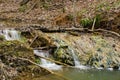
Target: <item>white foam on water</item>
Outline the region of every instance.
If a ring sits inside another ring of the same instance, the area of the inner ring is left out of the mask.
[[[117,70],[120,70],[120,66],[119,69]]]
[[[40,63],[41,66],[51,70],[58,70],[62,69],[62,66],[58,65],[47,60],[41,58],[40,61],[41,59],[41,65]],[[49,52],[47,51],[35,50],[34,49],[34,54],[39,55],[43,57],[49,57]]]
[[[105,69],[103,67],[98,67],[97,69],[101,70]]]
[[[80,64],[80,62],[77,56],[72,49],[71,52],[74,60],[75,66],[75,68],[84,69],[89,69],[91,68]]]
[[[18,32],[19,31],[17,31],[13,29],[9,29],[11,30],[7,29],[6,29],[4,30],[0,30],[0,35],[3,35],[4,36],[6,40],[20,40],[20,36]]]
[[[106,68],[108,69],[106,70],[113,71],[113,68]]]

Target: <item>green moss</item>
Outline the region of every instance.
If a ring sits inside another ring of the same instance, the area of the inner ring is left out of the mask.
[[[88,27],[91,27],[93,25],[93,22],[95,20],[95,26],[99,27],[100,25],[101,20],[103,19],[101,18],[101,14],[96,14],[94,17],[94,18],[83,18],[83,19],[81,19],[80,23],[84,27],[86,28],[87,27],[88,28]],[[96,19],[96,20],[95,19]]]
[[[74,17],[72,14],[68,14],[67,16],[67,20],[72,21],[73,21]]]
[[[14,40],[15,41],[5,41],[1,43],[0,44],[0,54],[3,55],[9,55],[23,58],[27,58],[33,60],[34,60],[34,56],[33,51],[31,48],[24,44],[18,41]]]
[[[102,36],[93,36],[90,38],[96,42],[96,46],[100,46],[97,48],[102,47],[109,47],[110,46],[108,42],[104,39],[103,40]]]
[[[2,35],[0,35],[0,41],[4,41],[5,39],[6,38]]]
[[[94,43],[94,47],[93,45],[94,49],[93,48],[92,52],[90,52],[91,56],[90,54],[89,56],[89,52],[85,55],[81,57],[83,61],[83,62],[87,62],[87,64],[92,66],[96,68],[101,67],[105,68],[114,67],[115,65],[119,65],[120,59],[119,61],[119,56],[120,56],[118,52],[116,52],[112,45],[110,44],[112,43],[107,42],[107,40],[102,37],[104,36],[95,36],[95,35],[91,37],[91,38]]]
[[[40,60],[38,60],[38,58],[35,59],[33,51],[33,49],[32,49],[27,45],[19,41],[13,40],[15,41],[2,41],[0,44],[0,59],[3,64],[7,67],[9,67],[13,69],[9,69],[5,68],[6,71],[6,69],[11,71],[12,73],[10,75],[15,72],[12,71],[15,71],[16,73],[16,75],[14,75],[16,79],[17,80],[20,78],[20,80],[21,80],[21,77],[28,76],[29,76],[32,78],[32,77],[44,75],[50,73],[44,69],[40,68],[40,67],[33,64],[28,60],[30,60],[39,64]],[[13,79],[14,79],[13,75],[12,78]],[[5,76],[7,75],[5,74],[4,74]],[[30,75],[35,75],[33,76]]]
[[[72,56],[70,52],[69,54],[68,48],[61,48],[57,49],[57,53],[55,49],[55,51],[53,56],[54,56],[56,60],[61,62],[64,63],[69,64],[67,65],[72,65],[73,66],[74,65],[74,61]]]
[[[99,3],[101,4],[97,5],[96,9],[99,10],[103,8],[104,6],[105,8],[105,3]]]
[[[88,18],[83,18],[82,20],[81,18],[80,24],[84,27],[92,26],[93,20]]]
[[[24,43],[27,43],[27,38],[23,37],[22,36],[20,41]]]
[[[49,8],[49,4],[45,3],[43,3],[43,7],[44,9],[48,9]]]
[[[57,55],[58,56],[61,58],[63,58],[65,52],[64,51],[61,47],[59,50],[58,48]]]
[[[39,58],[35,58],[35,62],[38,64],[42,63],[41,62]]]
[[[106,6],[106,10],[110,10],[111,8],[111,6]]]
[[[95,26],[99,27],[100,25],[101,19],[102,21],[101,14],[95,14],[97,15],[93,18],[96,19],[95,24]]]
[[[24,6],[20,6],[18,10],[21,12],[25,12],[26,8],[27,10],[27,5],[22,5]]]

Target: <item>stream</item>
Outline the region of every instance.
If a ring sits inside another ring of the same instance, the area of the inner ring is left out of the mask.
[[[49,61],[48,61],[44,59],[39,59],[41,60],[41,64],[40,65],[44,67],[54,71],[64,76],[70,80],[120,80],[120,71],[118,70],[114,71],[116,70],[110,70],[112,69],[107,70],[91,69],[88,67],[81,65],[80,62],[74,52],[75,51],[72,51],[72,55],[74,59],[75,63],[75,68],[64,68],[60,65],[58,65]],[[16,30],[10,29],[12,30],[0,30],[0,35],[4,35],[6,40],[20,40],[20,36],[18,32]],[[34,50],[34,53],[41,56],[45,57],[49,57],[50,55],[48,51]],[[48,76],[43,79],[46,80],[64,80],[60,78],[53,75],[48,75]]]
[[[43,67],[47,68],[51,70],[58,70],[62,69],[62,66],[56,64],[41,58],[40,61],[41,59],[41,64],[39,64]],[[34,49],[34,54],[41,55],[39,56],[45,57],[49,57],[49,52],[47,51],[35,50]]]
[[[66,68],[68,69],[65,69],[62,71],[60,73],[68,78],[68,79],[73,80],[120,80],[120,71],[116,71],[104,70],[84,70],[76,69],[72,69]]]
[[[41,59],[41,65],[46,68],[53,70],[58,73],[65,76],[67,79],[72,80],[120,80],[120,71],[115,71],[110,68],[111,69],[106,70],[98,69],[99,70],[93,69],[89,69],[91,68],[81,65],[80,64],[80,63],[77,58],[77,57],[73,52],[73,55],[75,63],[75,67],[74,69],[70,68],[63,68],[60,66],[56,64],[51,62],[44,59]],[[43,51],[39,51],[38,50],[34,51],[35,53],[36,55],[36,53],[44,57],[49,57],[49,53],[48,52],[44,53]],[[64,80],[60,78],[53,75],[49,75],[46,79],[47,80],[57,80],[55,79],[60,80]]]

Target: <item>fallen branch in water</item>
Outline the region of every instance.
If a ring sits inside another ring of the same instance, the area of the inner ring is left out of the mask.
[[[41,66],[38,64],[28,59],[24,58],[18,58],[18,59],[30,62],[31,63],[47,71],[52,74],[62,78],[65,80],[69,80],[69,79],[61,75],[50,70]]]
[[[57,46],[47,46],[45,47],[39,47],[33,49],[35,50],[47,50],[57,48]],[[68,48],[67,44],[66,46],[60,46],[60,48]]]
[[[47,58],[35,53],[35,55],[39,57],[52,62],[58,64],[68,67],[73,67],[71,66],[66,64],[58,61],[52,60],[54,59]]]

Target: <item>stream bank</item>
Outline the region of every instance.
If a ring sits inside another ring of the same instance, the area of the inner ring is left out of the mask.
[[[37,31],[31,30],[31,32],[27,31],[23,31],[22,34],[27,35],[28,33],[31,34],[32,34],[36,37],[33,37],[29,35],[28,42],[33,44],[30,45],[35,49],[37,48],[38,49],[49,50],[49,55],[50,53],[52,59],[72,66],[75,66],[75,61],[76,61],[73,56],[74,53],[78,58],[77,60],[80,61],[79,64],[96,68],[100,68],[101,67],[105,69],[109,68],[118,69],[119,67],[119,51],[120,53],[119,46],[120,42],[119,41],[119,36],[113,34],[109,32],[109,33],[105,31],[101,33],[102,32],[85,33],[81,31],[82,32],[72,31],[57,32],[49,33],[48,31],[48,34],[45,30],[45,33],[43,28],[43,32],[42,32],[38,30]],[[35,33],[36,31],[37,35]],[[27,34],[25,33],[27,32]],[[30,41],[31,39],[31,43]],[[41,43],[42,41],[42,45]],[[26,37],[27,39],[27,36]]]
[[[36,65],[37,64],[41,65],[42,67],[41,62],[46,69],[48,65],[44,65],[49,63],[50,65],[54,63],[52,63],[41,60],[39,56],[41,56],[41,51],[44,58],[45,57],[49,58],[53,60],[53,62],[57,61],[59,61],[54,66],[50,66],[54,69],[55,66],[58,65],[59,67],[62,62],[63,63],[67,65],[64,66],[69,65],[74,68],[85,69],[95,68],[96,69],[108,69],[110,68],[118,71],[120,64],[119,56],[120,58],[119,52],[120,54],[119,46],[120,42],[119,41],[119,36],[112,36],[111,33],[105,33],[95,32],[89,33],[71,31],[59,32],[50,33],[39,31],[41,30],[36,30],[28,28],[28,29],[21,31],[17,31],[13,29],[1,30],[1,35],[0,39],[1,43],[0,42],[1,64],[1,69],[3,70],[2,72],[6,74],[1,74],[1,78],[8,78],[8,79],[12,78],[18,79],[22,79],[26,78],[27,80],[26,74],[29,78],[32,74],[31,79],[33,79],[37,77],[39,78],[40,77],[50,74],[47,70],[41,67]],[[6,68],[9,70],[13,71],[10,76],[8,72],[7,74],[6,72]],[[32,51],[37,49],[37,50],[41,50],[36,54]],[[35,63],[36,64],[31,63],[31,61]],[[61,62],[60,64],[58,63],[59,62]],[[47,68],[49,69],[51,69],[52,68]],[[48,55],[49,52],[49,57]],[[14,72],[15,74],[12,73]]]

